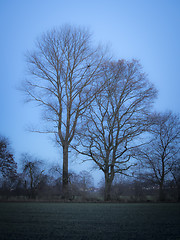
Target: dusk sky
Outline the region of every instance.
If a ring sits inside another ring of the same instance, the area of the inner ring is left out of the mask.
[[[30,124],[36,125],[45,123],[41,119],[41,111],[34,105],[24,103],[24,98],[23,93],[17,90],[23,80],[26,76],[25,69],[25,59],[24,55],[27,50],[33,50],[35,39],[46,31],[64,24],[72,24],[76,26],[83,26],[88,27],[93,34],[94,42],[105,44],[109,45],[113,54],[116,59],[130,59],[135,58],[139,60],[149,79],[159,91],[158,97],[153,108],[158,111],[162,111],[171,110],[179,115],[180,111],[180,4],[180,0],[93,0],[89,1],[79,0],[33,0],[29,1],[21,0],[0,0],[0,26],[1,30],[0,47],[0,67],[1,71],[0,78],[0,134],[10,139],[17,163],[21,153],[27,152],[46,160],[47,162],[58,161],[62,157],[61,153],[55,148],[50,136],[31,133],[26,130]],[[87,165],[80,165],[77,160],[70,165],[70,169],[78,171],[83,168],[87,170]],[[70,158],[74,161],[74,155]]]

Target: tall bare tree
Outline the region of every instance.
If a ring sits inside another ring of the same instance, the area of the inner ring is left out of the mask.
[[[132,151],[139,143],[137,140],[147,129],[148,125],[146,121],[147,115],[150,109],[151,104],[156,96],[156,91],[153,86],[153,85],[148,82],[145,75],[142,71],[140,64],[136,60],[128,61],[121,60],[117,62],[108,62],[103,67],[103,77],[106,87],[100,94],[98,94],[95,100],[89,107],[89,111],[85,118],[84,128],[79,134],[80,148],[76,147],[77,151],[87,156],[95,162],[100,170],[102,170],[105,176],[105,200],[110,200],[110,195],[111,187],[115,174],[119,173],[122,174],[127,174],[127,170],[135,164],[130,162]]]
[[[94,97],[98,91],[96,82],[100,76],[100,66],[105,58],[99,47],[93,47],[91,34],[86,29],[69,26],[70,25],[59,28],[48,32],[42,35],[42,37],[37,40],[35,51],[29,52],[27,55],[27,63],[30,75],[24,83],[24,89],[27,94],[29,100],[33,100],[39,104],[44,110],[44,117],[48,124],[47,127],[47,131],[40,131],[43,132],[50,132],[56,134],[58,143],[63,147],[63,188],[64,196],[68,195],[68,157],[69,147],[74,137],[80,116],[84,113],[88,105],[93,101]]]
[[[167,112],[163,113],[156,113],[151,116],[150,120],[152,124],[150,134],[151,132],[151,139],[150,143],[146,145],[138,151],[138,158],[142,160],[142,165],[145,167],[146,175],[151,179],[157,184],[159,185],[159,199],[160,201],[164,200],[164,193],[163,189],[164,183],[166,179],[171,172],[172,174],[176,164],[179,157],[180,149],[180,124],[179,117],[171,112]]]

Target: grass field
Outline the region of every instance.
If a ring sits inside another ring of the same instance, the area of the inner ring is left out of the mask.
[[[0,240],[13,240],[20,239],[25,240],[32,239],[37,240],[41,239],[44,240],[48,239],[85,240],[91,239],[106,240],[131,240],[135,239],[140,240],[148,240],[152,239],[163,240],[180,240],[180,204],[130,204],[96,203],[0,203]]]

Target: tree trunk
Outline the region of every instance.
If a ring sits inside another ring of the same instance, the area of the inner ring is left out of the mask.
[[[69,180],[68,171],[68,145],[64,145],[66,146],[63,146],[63,180],[62,189],[63,197],[64,199],[68,199],[69,195],[68,186],[68,178]]]
[[[177,201],[180,202],[180,187],[178,183],[177,186]]]
[[[159,191],[159,201],[161,201],[161,202],[165,200],[165,198],[163,188],[163,183],[160,183],[159,188],[160,186]]]
[[[110,201],[111,199],[111,188],[112,182],[108,175],[109,174],[105,174],[105,188],[104,197],[104,201]]]

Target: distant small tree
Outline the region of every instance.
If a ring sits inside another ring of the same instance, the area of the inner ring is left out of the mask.
[[[42,161],[34,157],[27,153],[25,153],[21,155],[21,160],[23,173],[24,179],[25,188],[30,190],[30,197],[34,198],[35,197],[35,193],[38,187],[38,186],[43,178],[43,176],[44,168],[42,171]]]
[[[94,180],[91,174],[89,174],[91,173],[85,170],[82,171],[78,174],[80,179],[79,184],[79,186],[83,192],[87,191],[90,188],[94,186]]]
[[[138,157],[141,161],[147,176],[150,179],[155,183],[159,185],[159,200],[162,201],[164,200],[164,191],[163,189],[165,181],[170,174],[174,172],[176,163],[180,150],[180,124],[179,117],[171,112],[166,112],[164,113],[156,113],[151,116],[150,120],[153,124],[150,131],[151,135],[149,143],[143,147],[138,150]]]
[[[70,190],[71,198],[72,198],[76,195],[80,196],[84,198],[88,196],[91,189],[90,188],[94,186],[94,180],[92,176],[89,171],[84,170],[82,171],[80,171],[79,174],[76,173],[72,171],[69,174],[69,180]]]
[[[92,197],[91,192],[92,188],[93,190],[94,184],[94,180],[90,172],[89,172],[85,170],[84,170],[80,172],[79,171],[78,178],[78,187],[81,195],[84,200],[88,198]]]
[[[50,167],[49,172],[50,174],[57,179],[59,179],[60,183],[61,182],[62,176],[62,170],[60,166],[58,165],[60,164],[54,164]]]

